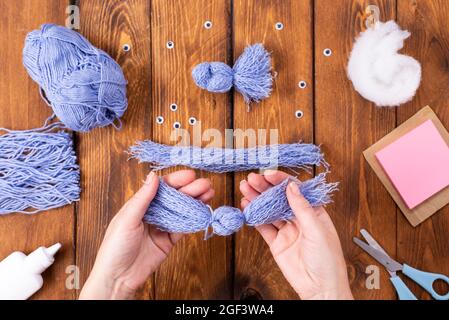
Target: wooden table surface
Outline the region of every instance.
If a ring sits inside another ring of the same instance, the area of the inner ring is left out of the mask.
[[[425,105],[430,104],[449,129],[449,27],[449,0],[373,0],[369,1],[287,0],[81,0],[71,3],[67,0],[0,0],[0,71],[0,127],[27,129],[40,126],[51,112],[39,95],[38,88],[22,66],[22,47],[27,33],[45,23],[66,24],[68,4],[78,5],[80,12],[80,32],[95,45],[109,53],[122,67],[128,81],[129,107],[123,119],[123,129],[118,131],[111,127],[74,135],[82,178],[82,196],[78,203],[35,215],[12,214],[0,217],[0,260],[15,250],[28,252],[39,246],[61,242],[63,247],[55,263],[45,274],[45,287],[33,297],[39,299],[74,299],[87,277],[110,219],[140,186],[148,170],[148,166],[127,160],[126,149],[136,141],[145,138],[169,144],[173,123],[178,120],[183,127],[189,127],[187,121],[192,115],[201,121],[202,129],[214,128],[223,133],[226,128],[243,129],[279,129],[279,142],[286,143],[300,140],[321,144],[332,169],[330,180],[342,182],[334,202],[328,209],[338,230],[347,262],[352,291],[357,299],[396,299],[395,293],[384,270],[380,269],[380,289],[366,289],[367,267],[376,263],[351,242],[362,227],[368,229],[394,258],[425,270],[449,274],[449,207],[445,208],[415,228],[408,223],[362,156],[362,152]],[[187,236],[175,248],[169,258],[139,292],[138,299],[298,299],[274,262],[265,243],[253,229],[246,228],[232,237],[216,237],[203,242],[203,234]],[[379,6],[381,20],[394,19],[412,34],[402,51],[420,60],[423,70],[422,83],[414,100],[397,108],[377,108],[356,93],[346,75],[345,68],[354,39],[364,27],[363,12],[368,3]],[[211,94],[196,87],[190,76],[192,66],[203,61],[224,61],[231,64],[247,44],[262,42],[271,53],[277,75],[273,95],[247,113],[242,97],[237,94]],[[246,174],[198,174],[211,178],[216,191],[212,206],[240,204],[241,195],[237,187]],[[417,286],[406,280],[419,298],[429,298]],[[157,126],[154,118],[163,115],[166,123]],[[305,112],[301,120],[294,117],[296,109]],[[169,110],[171,102],[180,106],[176,113]],[[333,50],[330,57],[322,55],[325,48]],[[276,22],[283,22],[283,30],[275,30]],[[298,83],[306,80],[307,88],[299,89]],[[174,41],[174,49],[167,49],[166,42]],[[210,30],[203,26],[205,21],[213,22]],[[128,53],[122,49],[125,43],[132,47]]]

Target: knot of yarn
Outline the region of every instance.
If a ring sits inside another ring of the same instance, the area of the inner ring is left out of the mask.
[[[214,233],[221,236],[225,236],[230,235],[240,230],[245,223],[245,217],[241,211],[237,208],[228,206],[221,206],[213,211],[211,218],[210,226],[212,227]]]
[[[200,88],[216,93],[221,93],[228,92],[234,86],[236,90],[242,94],[246,103],[257,102],[268,97],[271,93],[272,87],[271,62],[270,54],[265,49],[261,43],[246,47],[243,53],[237,60],[232,68],[226,64],[221,62],[203,62],[194,67],[192,71],[192,76],[195,82]]]
[[[201,88],[207,90],[211,92],[220,93],[228,92],[232,88],[233,84],[233,79],[234,73],[231,67],[221,62],[206,62],[198,64],[192,71],[192,76],[196,84]]]
[[[398,53],[404,44],[404,40],[410,36],[409,32],[401,29],[393,20],[386,23],[377,22],[374,28],[370,28],[363,32],[356,41],[352,50],[348,64],[348,77],[352,82],[356,91],[366,99],[373,102],[378,106],[397,106],[412,99],[420,83],[421,77],[421,67],[418,61],[409,56]]]
[[[55,114],[67,127],[75,131],[85,132],[97,127],[102,127],[113,123],[123,115],[127,107],[126,88],[127,82],[119,65],[105,52],[95,47],[86,39],[78,33],[70,29],[52,24],[43,24],[40,30],[34,30],[27,35],[23,52],[23,63],[32,79],[39,84]]]

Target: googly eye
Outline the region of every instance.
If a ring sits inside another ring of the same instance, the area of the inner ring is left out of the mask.
[[[131,46],[128,44],[124,44],[123,47],[123,51],[126,52],[130,51],[131,50]]]
[[[305,89],[307,87],[307,83],[305,81],[301,81],[298,83],[298,87],[302,89]]]
[[[299,110],[296,110],[295,113],[295,117],[299,119],[303,117],[304,115],[303,111]]]
[[[178,110],[178,105],[176,103],[172,103],[171,105],[170,103],[170,110],[173,111],[173,112]]]
[[[285,27],[284,26],[282,22],[277,22],[275,25],[275,29],[277,30],[281,30]]]
[[[166,46],[168,49],[173,49],[174,47],[174,42],[170,40],[171,41],[167,41]]]
[[[323,52],[324,56],[328,57],[332,55],[332,50],[329,48],[327,48],[323,50]]]
[[[161,116],[157,116],[156,119],[156,123],[159,124],[163,124],[164,122],[164,118]]]
[[[176,129],[182,128],[181,127],[181,126],[180,122],[174,122],[173,124],[173,128]]]
[[[188,121],[190,125],[195,125],[197,123],[197,119],[194,117],[190,117]]]
[[[212,22],[208,20],[209,21],[205,21],[203,25],[205,27],[203,28],[210,29],[211,29],[213,24],[212,23]]]

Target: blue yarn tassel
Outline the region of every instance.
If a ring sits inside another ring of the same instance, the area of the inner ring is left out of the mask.
[[[23,63],[32,79],[37,82],[45,94],[46,99],[59,119],[71,130],[85,132],[97,127],[101,127],[113,124],[116,119],[120,124],[119,118],[124,114],[127,107],[126,90],[126,81],[119,65],[105,52],[95,47],[86,39],[78,33],[70,29],[52,24],[43,24],[40,30],[34,30],[27,35],[23,52]]]
[[[255,199],[242,211],[237,208],[227,206],[223,206],[213,210],[202,202],[187,195],[169,186],[161,180],[157,193],[144,217],[145,222],[156,226],[161,230],[173,233],[193,233],[201,231],[206,231],[206,238],[210,237],[208,229],[212,227],[212,234],[226,236],[238,231],[243,225],[256,226],[277,221],[293,219],[294,215],[290,207],[285,193],[287,185],[293,178],[288,178],[280,184],[269,189]],[[298,184],[301,192],[313,207],[325,205],[331,202],[331,195],[337,188],[338,183],[326,183],[326,173],[322,173],[314,178]]]
[[[220,62],[205,62],[197,65],[192,71],[192,76],[196,84],[201,88],[211,92],[220,93],[228,92],[234,86],[236,90],[242,94],[246,103],[257,102],[270,96],[272,88],[271,60],[270,55],[265,49],[262,44],[256,44],[246,48],[243,53],[237,60],[232,69],[227,64]]]
[[[182,165],[197,169],[220,173],[272,168],[278,166],[292,168],[298,168],[307,170],[314,166],[324,165],[327,169],[328,166],[324,159],[319,146],[312,144],[297,143],[261,146],[250,148],[241,149],[219,148],[203,148],[192,146],[170,146],[157,143],[150,140],[138,142],[138,143],[130,148],[130,153],[132,158],[136,158],[141,162],[148,162],[153,170],[158,170],[180,165]]]
[[[18,212],[30,214],[63,206],[79,199],[80,189],[79,185],[80,175],[73,146],[71,134],[63,131],[61,123],[55,123],[38,129],[22,131],[16,131],[0,128],[7,133],[0,136],[0,214]]]

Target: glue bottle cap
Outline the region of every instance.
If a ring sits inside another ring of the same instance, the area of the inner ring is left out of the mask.
[[[54,256],[61,247],[61,243],[57,243],[47,248],[45,247],[40,247],[28,255],[25,259],[25,265],[29,271],[36,274],[40,274],[46,270],[54,261]]]

